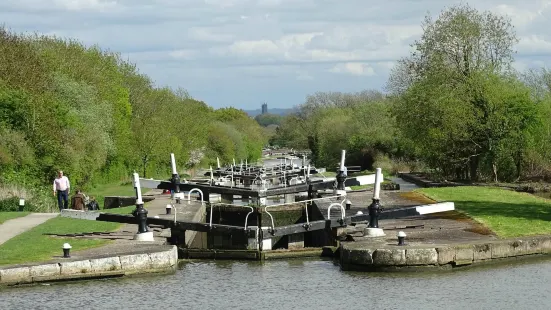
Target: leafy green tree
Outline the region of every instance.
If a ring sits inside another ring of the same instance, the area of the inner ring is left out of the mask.
[[[280,125],[281,122],[283,117],[279,115],[267,113],[265,114],[260,114],[255,117],[255,119],[258,123],[261,126],[266,127],[270,125]]]
[[[408,57],[401,60],[391,74],[387,87],[396,98],[393,112],[405,137],[413,141],[420,155],[446,175],[469,176],[472,181],[478,178],[480,165],[485,158],[492,162],[494,178],[497,178],[496,153],[503,142],[510,138],[514,127],[522,128],[529,127],[532,110],[525,96],[526,92],[510,75],[513,58],[513,47],[517,40],[509,19],[489,12],[480,12],[464,4],[444,10],[435,22],[428,15],[423,24],[424,33],[421,39],[413,44],[414,52]],[[512,111],[520,113],[516,124],[509,127],[510,118],[505,114]],[[508,87],[512,87],[500,97],[496,95],[496,90],[505,91]],[[525,121],[527,126],[520,126]],[[507,123],[507,128],[502,127]]]

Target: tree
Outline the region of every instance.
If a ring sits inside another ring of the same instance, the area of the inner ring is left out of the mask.
[[[274,114],[267,113],[265,114],[260,114],[255,117],[255,119],[258,123],[261,126],[266,127],[270,125],[280,125],[280,124],[282,120],[283,116]]]
[[[510,74],[514,51],[513,47],[517,40],[509,19],[489,12],[480,12],[466,5],[458,5],[443,11],[435,22],[427,15],[423,24],[424,33],[421,38],[412,45],[414,52],[408,57],[400,60],[390,76],[386,87],[396,98],[392,113],[397,117],[397,123],[405,137],[414,142],[420,155],[446,175],[454,173],[458,177],[469,176],[471,180],[477,180],[481,161],[491,157],[494,167],[496,162],[496,147],[506,140],[514,126],[507,129],[499,127],[509,121],[503,111],[526,113],[519,116],[523,120],[529,120],[532,112],[519,107],[527,107],[528,103],[523,95],[525,91]],[[496,96],[496,90],[505,91],[508,87],[512,87],[511,91],[505,92],[502,97]],[[517,109],[511,106],[517,98],[522,98]],[[498,173],[495,166],[494,176]]]
[[[387,90],[396,95],[403,93],[414,83],[436,72],[443,73],[444,83],[464,83],[466,78],[477,72],[501,73],[510,71],[514,53],[513,47],[518,41],[512,24],[509,18],[488,12],[480,12],[466,4],[460,4],[443,11],[434,22],[428,13],[422,25],[424,32],[420,40],[415,41],[412,45],[413,51],[410,56],[400,60],[392,71],[386,86]]]

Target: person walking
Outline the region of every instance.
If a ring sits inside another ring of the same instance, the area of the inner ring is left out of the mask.
[[[58,205],[60,212],[64,209],[68,209],[68,197],[70,189],[70,183],[67,177],[63,175],[63,171],[60,170],[56,178],[53,183],[53,192],[55,197],[57,194]]]

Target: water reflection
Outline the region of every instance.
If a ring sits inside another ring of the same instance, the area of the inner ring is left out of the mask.
[[[409,309],[551,309],[551,301],[547,296],[548,279],[551,275],[551,262],[547,260],[518,265],[506,264],[499,267],[481,268],[465,271],[429,273],[371,273],[343,272],[331,261],[309,259],[305,260],[271,261],[267,262],[193,261],[182,264],[175,274],[169,275],[68,283],[12,289],[0,290],[0,309],[229,309],[323,309],[340,308]]]

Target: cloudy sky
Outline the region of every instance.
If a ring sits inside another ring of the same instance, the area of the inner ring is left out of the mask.
[[[245,109],[257,109],[264,101],[271,107],[287,108],[302,103],[307,95],[319,91],[333,91],[352,92],[367,89],[382,89],[395,60],[409,53],[409,44],[421,35],[420,23],[427,11],[436,16],[444,7],[459,2],[439,0],[160,0],[0,0],[0,22],[15,32],[36,32],[74,38],[86,44],[97,44],[104,48],[119,52],[133,62],[160,86],[183,87],[193,96],[214,107],[233,106]],[[551,60],[551,1],[529,0],[522,1],[496,0],[483,0],[475,8],[510,15],[521,41],[517,47],[516,68],[542,67],[544,62]]]

